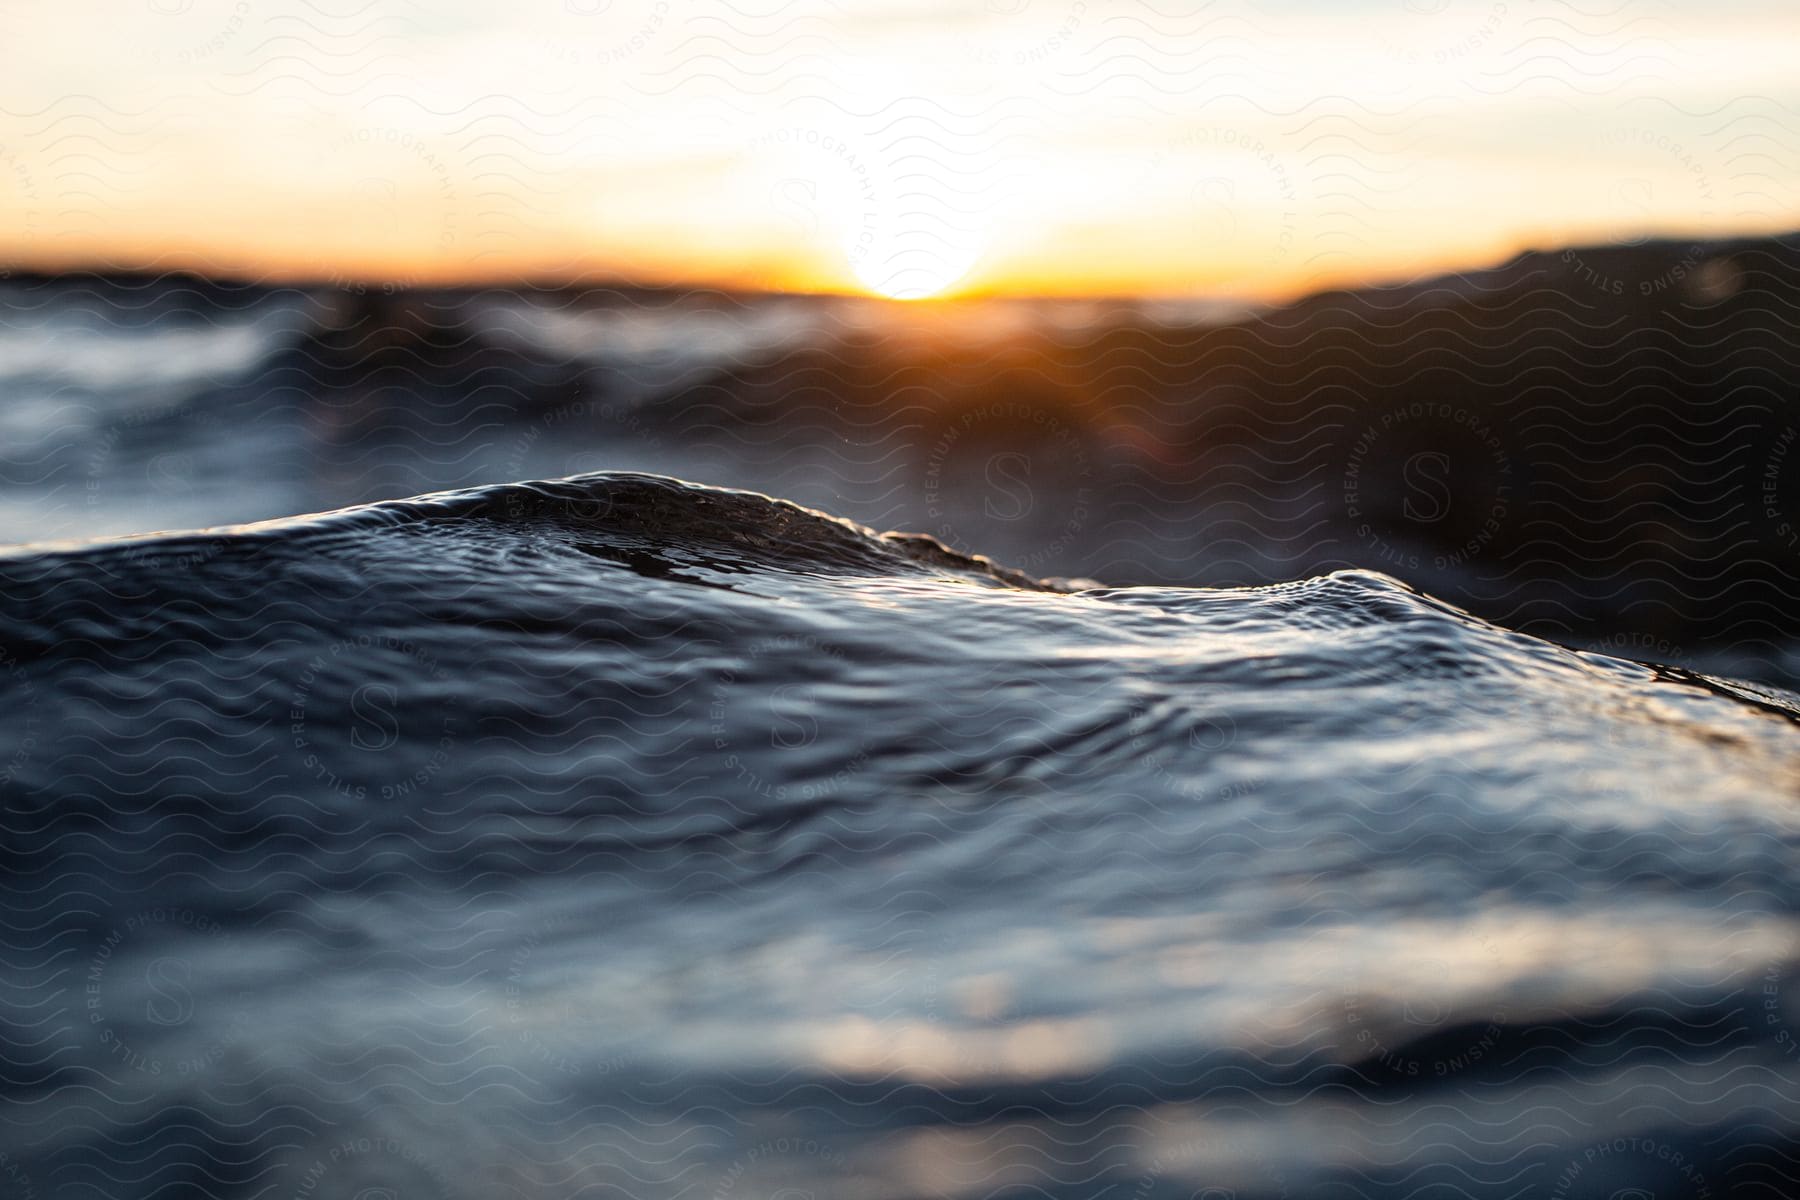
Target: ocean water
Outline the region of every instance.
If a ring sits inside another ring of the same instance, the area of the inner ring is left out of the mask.
[[[1112,585],[1246,587],[1374,568],[1493,621],[1562,643],[1792,687],[1800,685],[1800,410],[1791,381],[1800,376],[1800,237],[1528,253],[1495,269],[1315,296],[1253,314],[1139,301],[985,301],[908,305],[847,298],[614,289],[417,289],[229,284],[178,275],[17,277],[0,281],[0,544],[230,525],[444,490],[608,470],[644,471],[784,497],[883,530],[914,530],[1040,576],[1092,578]],[[1731,286],[1596,290],[1580,263],[1620,279],[1686,279],[1699,260]]]
[[[1800,704],[1780,689],[1567,648],[1490,623],[1375,571],[1341,571],[1258,588],[1105,587],[1036,578],[915,536],[881,535],[775,499],[646,475],[602,473],[420,497],[241,528],[4,551],[0,567],[0,783],[4,783],[1,1181],[19,1197],[1091,1198],[1788,1196],[1800,1174]]]

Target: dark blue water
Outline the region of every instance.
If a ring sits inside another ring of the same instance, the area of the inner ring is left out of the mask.
[[[1781,1196],[1800,1173],[1800,710],[1786,693],[1561,647],[1480,621],[1380,574],[1354,571],[1250,590],[1062,589],[914,537],[881,536],[769,498],[614,473],[453,493],[258,526],[0,555],[4,1096],[0,1173],[9,1197],[770,1197]]]
[[[1800,524],[1800,337],[1800,237],[1718,243],[1660,243],[1524,255],[1498,268],[1327,294],[1236,317],[1140,301],[985,300],[921,306],[842,298],[601,289],[405,289],[237,284],[177,275],[16,277],[0,281],[0,544],[209,527],[500,482],[614,470],[647,471],[782,496],[881,529],[914,529],[1042,576],[1088,577],[1116,585],[1250,587],[1355,569],[1379,569],[1487,619],[1568,645],[1800,687]],[[1728,278],[1730,286],[1614,296],[1592,287],[1590,266],[1614,278]]]

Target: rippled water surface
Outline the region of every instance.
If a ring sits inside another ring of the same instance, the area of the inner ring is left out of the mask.
[[[1800,1112],[1800,710],[1786,693],[1564,648],[1483,622],[1380,574],[1353,571],[1247,591],[1045,584],[914,537],[880,536],[774,500],[647,476],[610,474],[441,495],[213,533],[10,552],[0,559],[0,777],[5,783],[6,1118],[0,1178],[34,1196],[1088,1197],[1785,1195]]]

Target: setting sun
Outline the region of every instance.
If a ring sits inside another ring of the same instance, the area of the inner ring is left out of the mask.
[[[922,247],[915,247],[880,258],[869,256],[852,259],[852,267],[858,280],[867,291],[885,298],[908,301],[929,299],[941,296],[966,276],[972,259],[959,262],[944,255],[932,253]]]

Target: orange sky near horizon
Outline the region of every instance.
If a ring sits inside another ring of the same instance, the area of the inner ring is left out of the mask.
[[[435,282],[572,279],[884,294],[1128,294],[1272,298],[1326,285],[1492,262],[1521,248],[1654,235],[1766,233],[1800,226],[1799,23],[1774,2],[1585,8],[1558,0],[1223,0],[1196,12],[1109,0],[866,0],[852,8],[814,0],[528,0],[515,4],[211,0],[74,0],[0,16],[0,261],[21,267],[164,266],[266,278]]]

